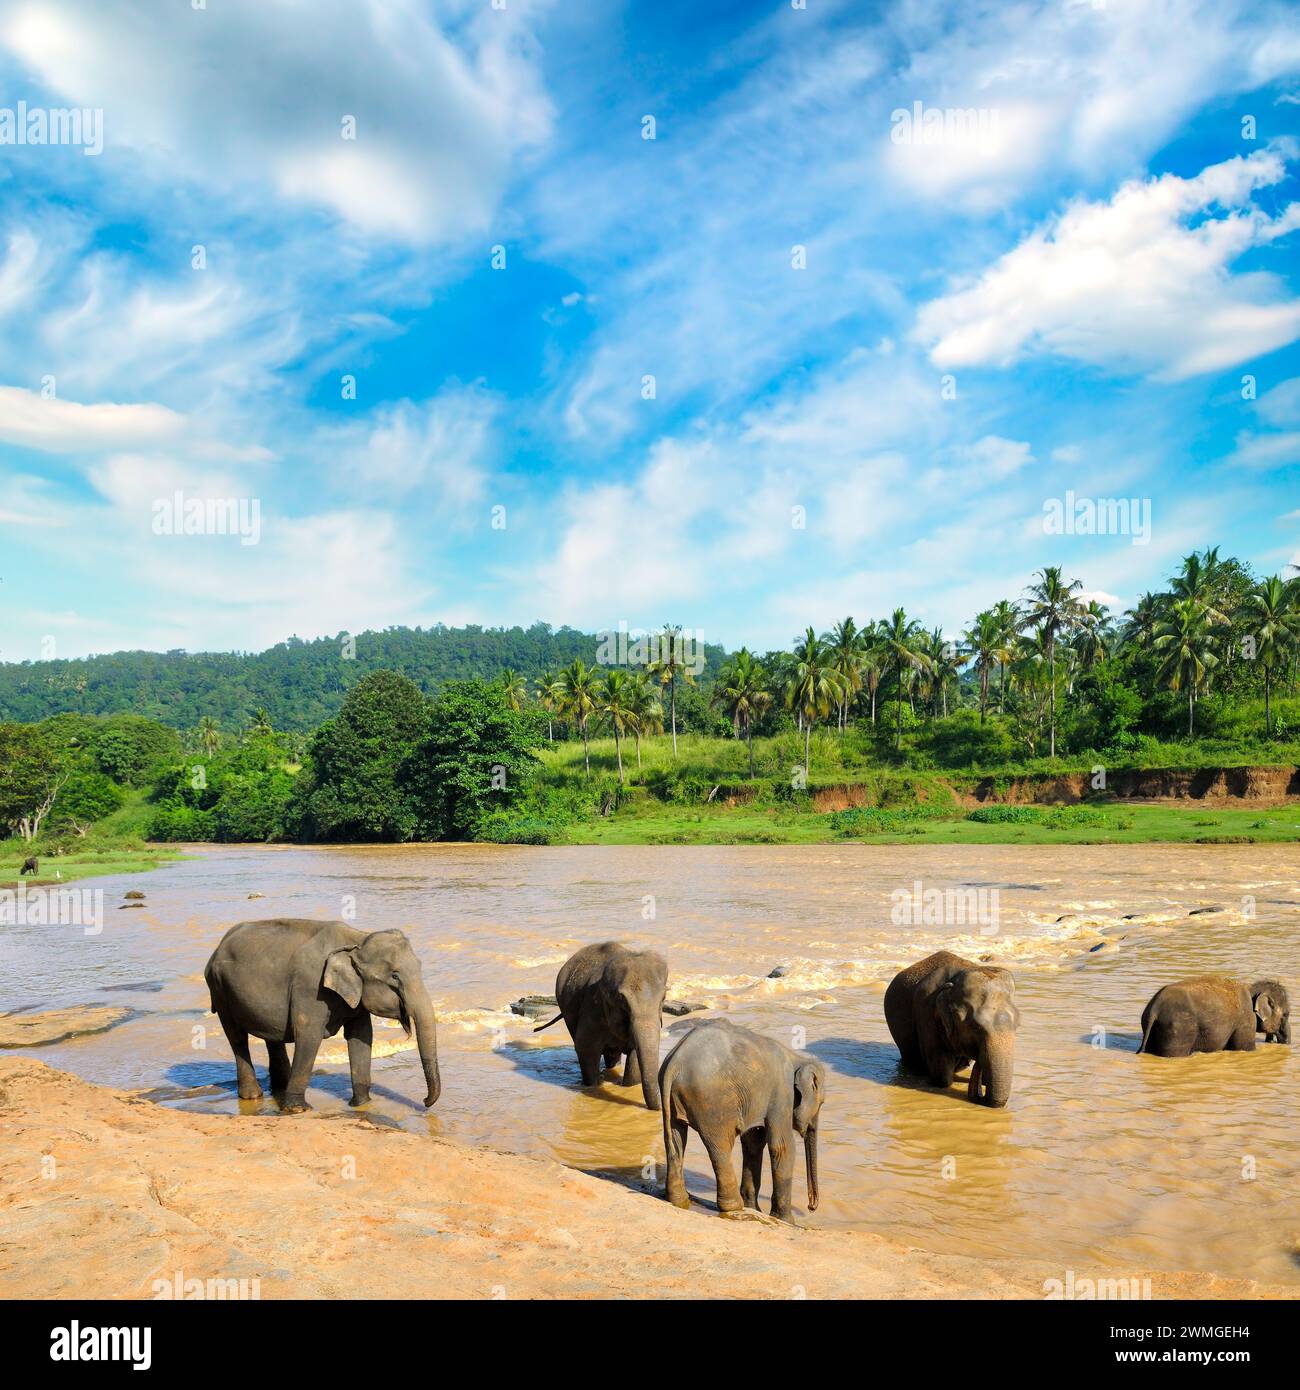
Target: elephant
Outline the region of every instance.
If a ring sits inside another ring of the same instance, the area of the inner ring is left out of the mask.
[[[1260,981],[1248,986],[1237,980],[1221,976],[1201,976],[1163,986],[1150,1000],[1142,1013],[1142,1038],[1138,1052],[1165,1057],[1185,1057],[1195,1052],[1254,1051],[1256,1032],[1263,1032],[1266,1041],[1290,1043],[1289,1002],[1284,987],[1275,981]]]
[[[957,1071],[968,1062],[973,1062],[968,1085],[969,1099],[998,1109],[1007,1105],[1012,1085],[1015,1035],[1020,1016],[1014,1000],[1015,982],[1009,970],[976,964],[943,949],[897,973],[885,993],[883,1012],[906,1069],[928,1075],[933,1085],[949,1088]]]
[[[772,1038],[722,1019],[699,1023],[684,1036],[664,1062],[659,1075],[667,1166],[666,1199],[679,1208],[689,1207],[683,1172],[684,1153],[690,1127],[699,1132],[715,1171],[719,1211],[730,1214],[746,1207],[757,1211],[765,1145],[769,1154],[773,1182],[770,1215],[790,1221],[795,1133],[804,1138],[809,1212],[818,1207],[817,1142],[819,1115],[825,1093],[825,1071],[819,1060],[792,1050]],[[743,1174],[739,1187],[730,1156],[738,1136],[742,1144]]]
[[[20,878],[24,875],[30,874],[34,876],[38,875],[39,871],[39,865],[37,857],[32,856],[25,859],[20,872]]]
[[[347,1041],[352,1085],[351,1106],[363,1106],[369,1101],[372,1034],[371,1014],[399,1019],[408,1036],[414,1023],[427,1087],[424,1106],[433,1107],[441,1092],[434,1008],[423,981],[420,965],[406,936],[396,929],[367,933],[340,921],[282,918],[238,923],[223,936],[204,969],[212,1005],[235,1055],[238,1097],[250,1101],[263,1096],[249,1054],[249,1034],[264,1039],[267,1045],[272,1093],[281,1095],[283,1111],[296,1114],[310,1109],[304,1095],[321,1042],[342,1028]],[[292,1068],[285,1047],[294,1043]]]
[[[651,1111],[660,1109],[660,1092],[657,1078],[663,1001],[666,993],[668,964],[663,956],[651,951],[634,951],[615,941],[582,947],[569,958],[558,972],[555,991],[560,1014],[533,1030],[539,1032],[563,1019],[572,1037],[579,1062],[583,1087],[599,1085],[602,1059],[607,1067],[616,1066],[620,1057],[627,1056],[622,1078],[624,1086],[641,1085],[645,1104]]]

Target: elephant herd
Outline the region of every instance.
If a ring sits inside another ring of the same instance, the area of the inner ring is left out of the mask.
[[[662,1111],[669,1202],[685,1208],[684,1151],[691,1128],[700,1136],[715,1171],[719,1211],[756,1210],[765,1150],[772,1170],[772,1216],[790,1220],[795,1135],[804,1139],[809,1211],[818,1207],[817,1132],[827,1082],[821,1061],[725,1019],[699,1022],[658,1062],[668,965],[662,955],[607,942],[581,948],[562,965],[555,984],[559,1013],[535,1032],[564,1020],[573,1042],[584,1087],[599,1084],[602,1070],[623,1063],[622,1084],[640,1085],[647,1108]],[[427,1085],[426,1107],[435,1104],[441,1091],[434,1010],[412,947],[402,931],[363,932],[344,923],[301,918],[238,923],[224,935],[204,970],[213,1006],[235,1056],[239,1099],[262,1097],[249,1054],[249,1034],[267,1042],[272,1090],[288,1114],[306,1110],[305,1092],[321,1042],[342,1029],[348,1045],[353,1107],[366,1104],[370,1094],[371,1015],[398,1019],[408,1034],[414,1025]],[[1015,1033],[1020,1021],[1013,976],[1004,968],[977,964],[944,950],[898,972],[884,995],[884,1016],[905,1068],[944,1088],[969,1064],[968,1097],[992,1108],[1007,1105],[1012,1084]],[[1289,1002],[1284,986],[1271,979],[1248,985],[1225,977],[1205,976],[1164,986],[1143,1011],[1140,1052],[1181,1058],[1196,1052],[1253,1050],[1257,1032],[1268,1042],[1290,1043]],[[738,1185],[731,1156],[738,1138],[742,1147],[742,1175]]]

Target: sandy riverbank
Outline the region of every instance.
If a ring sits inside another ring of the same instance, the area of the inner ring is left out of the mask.
[[[151,1297],[156,1279],[257,1279],[261,1297],[529,1298],[674,1297],[814,1298],[1043,1297],[1043,1282],[1066,1272],[1014,1261],[983,1262],[927,1254],[867,1233],[799,1230],[762,1220],[722,1220],[704,1209],[682,1214],[656,1198],[544,1161],[458,1146],[375,1126],[356,1116],[232,1117],[173,1112],[129,1093],[87,1083],[28,1057],[0,1057],[0,1294],[6,1298]],[[1226,1279],[1152,1273],[1153,1297],[1294,1297],[1295,1290]],[[1075,1278],[1137,1276],[1140,1270],[1074,1270]]]

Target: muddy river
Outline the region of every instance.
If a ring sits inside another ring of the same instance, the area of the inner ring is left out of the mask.
[[[135,1012],[118,1028],[39,1049],[33,1055],[92,1080],[148,1091],[160,1104],[219,1113],[237,1110],[231,1054],[208,1004],[202,965],[232,922],[275,915],[349,917],[365,929],[400,927],[413,939],[438,1009],[443,1097],[426,1113],[417,1055],[396,1026],[377,1020],[374,1101],[359,1123],[395,1124],[462,1143],[539,1154],[651,1193],[647,1164],[663,1157],[659,1118],[615,1083],[584,1092],[563,1024],[539,1035],[507,1006],[524,993],[551,993],[557,968],[578,945],[611,937],[655,946],[670,960],[669,998],[693,1002],[808,1049],[826,1062],[829,1081],[821,1129],[822,1207],[806,1215],[801,1159],[796,1170],[795,1217],[810,1224],[864,1227],[937,1251],[1048,1260],[1062,1269],[1100,1260],[1118,1277],[1143,1269],[1192,1270],[1300,1284],[1300,1048],[1273,1046],[1175,1061],[1136,1055],[1142,1006],[1161,983],[1204,972],[1281,977],[1300,1004],[1300,856],[1292,847],[1154,847],[420,847],[213,849],[150,874],[91,881],[104,891],[104,930],[35,925],[0,928],[0,1009],[119,1003]],[[880,1003],[895,970],[942,946],[1013,968],[1022,1018],[1010,1106],[992,1111],[900,1075]],[[350,1091],[341,1036],[325,1046],[308,1099],[319,1110],[345,1110]],[[688,1148],[688,1187],[711,1204],[713,1179],[698,1138]],[[146,891],[144,909],[118,910],[128,889]],[[664,1052],[688,1019],[665,1018]],[[243,1106],[285,1124],[270,1099]]]

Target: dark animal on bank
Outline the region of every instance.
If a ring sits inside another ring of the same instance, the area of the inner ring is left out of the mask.
[[[354,1107],[369,1102],[373,1014],[399,1020],[408,1031],[414,1024],[427,1087],[425,1107],[435,1105],[441,1091],[434,1008],[423,981],[420,966],[407,937],[398,929],[366,933],[342,922],[301,919],[273,919],[240,923],[225,933],[204,970],[212,1005],[235,1055],[238,1097],[250,1101],[263,1096],[249,1054],[249,1034],[267,1041],[272,1093],[281,1094],[283,1109],[290,1114],[308,1110],[305,1093],[321,1041],[342,1029],[348,1045]],[[295,1044],[291,1068],[286,1044]]]
[[[24,875],[29,874],[36,876],[39,871],[39,865],[37,857],[33,856],[25,859],[20,872],[20,877]]]
[[[906,1069],[929,1076],[933,1085],[950,1088],[957,1070],[973,1061],[968,1087],[969,1098],[995,1108],[1008,1103],[1013,1077],[1015,1035],[1019,1020],[1013,976],[1004,968],[983,966],[942,950],[898,973],[884,996],[884,1015]]]
[[[661,1107],[658,1081],[660,1037],[668,968],[664,957],[652,951],[636,952],[615,941],[582,947],[559,969],[555,992],[561,1013],[533,1031],[542,1031],[563,1018],[574,1042],[584,1088],[600,1084],[601,1064],[611,1068],[626,1056],[621,1082],[626,1086],[641,1084],[645,1105],[653,1111]]]
[[[1142,1041],[1138,1052],[1165,1057],[1185,1057],[1195,1052],[1254,1051],[1256,1032],[1263,1034],[1266,1042],[1290,1043],[1289,1000],[1285,989],[1278,981],[1260,981],[1251,985],[1223,976],[1201,976],[1164,986],[1153,996],[1142,1013]]]
[[[675,1207],[689,1206],[683,1171],[684,1152],[690,1127],[699,1133],[714,1167],[719,1211],[730,1214],[746,1207],[757,1211],[765,1148],[769,1155],[772,1174],[771,1216],[790,1220],[795,1133],[804,1138],[809,1212],[818,1208],[817,1151],[818,1118],[825,1092],[825,1073],[820,1061],[792,1050],[772,1038],[720,1019],[697,1024],[674,1048],[659,1071],[667,1164],[666,1197]],[[743,1176],[738,1187],[731,1156],[737,1137],[743,1147]]]

